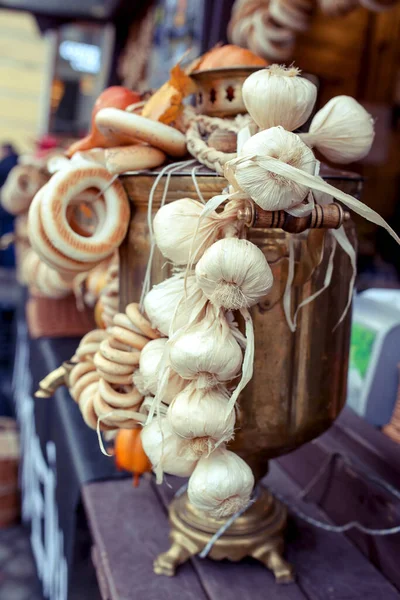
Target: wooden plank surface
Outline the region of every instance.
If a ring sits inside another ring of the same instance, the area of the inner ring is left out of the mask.
[[[277,586],[266,569],[254,561],[243,561],[236,565],[227,561],[217,563],[207,559],[194,558],[193,562],[210,597],[214,599],[233,600],[238,597],[248,599],[287,599],[304,597],[313,600],[400,600],[400,595],[343,535],[331,533],[316,528],[292,516],[287,545],[287,557],[297,572],[297,583],[285,586]],[[276,490],[288,497],[296,497],[301,490],[273,460],[270,473],[266,481]],[[171,489],[165,485],[157,489],[166,506],[182,481],[170,478]],[[315,518],[326,520],[326,515],[316,507],[311,505],[308,509],[308,513]],[[163,548],[167,550],[168,544],[167,539]]]
[[[287,558],[293,564],[298,575],[298,581],[299,585],[311,600],[400,600],[400,594],[351,543],[344,535],[327,532],[309,524],[292,515],[292,522],[294,526],[287,547]],[[301,489],[273,460],[270,472],[265,481],[274,489],[287,497],[296,499]],[[326,515],[314,505],[310,504],[307,513],[314,518],[326,521]]]
[[[165,512],[154,491],[150,481],[143,478],[138,488],[133,488],[131,478],[126,480],[91,483],[83,487],[83,499],[95,545],[97,549],[96,558],[101,564],[106,577],[111,600],[175,600],[179,598],[186,600],[206,600],[207,596],[191,564],[183,565],[177,577],[167,578],[153,574],[153,560],[162,550],[168,537],[169,526]]]
[[[400,600],[400,593],[345,535],[326,531],[308,523],[291,513],[287,538],[287,558],[293,565],[297,574],[297,583],[281,586],[275,584],[272,574],[255,560],[249,559],[236,563],[196,558],[179,568],[177,575],[173,579],[154,575],[152,568],[154,558],[169,547],[169,527],[165,511],[176,491],[183,483],[183,479],[168,477],[168,485],[156,486],[154,480],[143,479],[138,489],[133,488],[130,480],[94,483],[84,486],[83,495],[102,572],[105,576],[111,600],[176,598],[222,600],[306,600]],[[365,483],[361,483],[352,473],[335,472],[331,485],[338,486],[339,493],[325,495],[323,510],[312,503],[302,503],[298,497],[301,490],[322,463],[326,454],[321,445],[315,443],[307,445],[314,458],[311,462],[307,457],[306,446],[294,453],[271,463],[270,472],[265,482],[274,490],[298,506],[310,516],[328,523],[332,514],[352,515],[361,520],[372,510],[376,519],[367,524],[375,524],[385,517],[386,506],[368,494],[364,514],[355,500],[356,493],[365,500]],[[393,552],[393,569],[396,564],[398,552]],[[314,493],[312,497],[316,502],[320,500]],[[368,537],[371,544],[376,540]],[[393,509],[388,518],[393,518]],[[339,446],[343,449],[342,439]]]
[[[317,440],[304,446],[292,454],[280,458],[279,463],[297,484],[304,487],[333,453],[337,452],[348,458],[350,465],[339,458],[327,469],[313,489],[310,498],[319,505],[335,524],[341,524],[355,520],[368,527],[377,529],[393,527],[400,524],[400,503],[390,492],[386,491],[378,484],[368,480],[366,474],[371,472],[400,491],[400,455],[398,446],[348,409],[331,429]],[[400,534],[388,536],[371,536],[352,528],[346,535],[381,572],[400,590],[399,554],[400,550]]]

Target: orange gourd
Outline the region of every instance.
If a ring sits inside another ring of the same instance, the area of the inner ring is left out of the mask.
[[[140,101],[140,96],[138,93],[121,86],[112,86],[103,91],[97,99],[92,110],[91,123],[91,131],[87,136],[71,145],[65,154],[70,158],[75,152],[89,150],[95,148],[104,148],[128,144],[132,144],[132,138],[124,140],[119,136],[118,139],[111,137],[105,137],[98,129],[95,123],[95,118],[97,114],[101,109],[110,107],[124,110],[130,105]]]
[[[196,65],[196,69],[200,71],[217,68],[223,68],[245,66],[267,66],[269,63],[264,59],[258,56],[249,50],[240,47],[235,45],[228,44],[223,46],[217,47],[206,53],[200,62]]]
[[[148,458],[143,449],[141,439],[141,429],[137,428],[128,430],[120,429],[116,436],[114,450],[116,464],[118,469],[124,469],[133,473],[133,482],[135,487],[138,486],[141,474],[152,471],[152,466]]]

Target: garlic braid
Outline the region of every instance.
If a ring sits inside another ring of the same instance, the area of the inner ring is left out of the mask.
[[[231,131],[235,133],[247,125],[254,123],[253,119],[248,115],[239,115],[233,119],[224,119],[202,115],[196,115],[191,121],[186,133],[187,150],[201,163],[223,176],[225,163],[237,156],[236,152],[230,153],[220,151],[210,146],[203,138],[203,134],[210,134],[217,130]]]
[[[129,203],[125,192],[119,181],[115,180],[104,167],[89,165],[61,170],[53,175],[49,182],[38,192],[32,202],[29,212],[29,233],[32,246],[43,260],[51,267],[63,274],[74,275],[88,271],[111,255],[120,244],[125,236],[129,221]],[[88,202],[94,217],[94,231],[89,237],[86,231],[73,223],[73,207],[80,202],[79,196],[84,190],[92,188],[100,189],[100,194],[89,196]]]

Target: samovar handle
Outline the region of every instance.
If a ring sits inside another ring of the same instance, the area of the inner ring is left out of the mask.
[[[341,204],[334,202],[325,206],[315,205],[309,215],[300,217],[293,216],[282,210],[276,211],[267,211],[260,208],[252,200],[247,200],[247,205],[243,208],[238,209],[238,219],[244,221],[246,226],[255,228],[266,229],[274,228],[283,230],[292,233],[299,233],[311,229],[337,229],[342,226],[344,222],[350,220],[350,214],[342,208]]]

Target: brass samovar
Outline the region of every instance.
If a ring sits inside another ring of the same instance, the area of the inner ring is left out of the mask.
[[[295,307],[323,286],[332,243],[327,226],[337,227],[349,217],[335,204],[336,213],[331,214],[331,223],[315,217],[313,227],[297,233],[290,232],[301,230],[301,219],[288,218],[283,225],[288,231],[271,227],[272,221],[264,218],[269,214],[256,209],[250,201],[248,214],[240,215],[250,223],[248,238],[264,252],[274,274],[274,285],[271,293],[251,309],[255,335],[254,377],[240,396],[236,436],[230,447],[251,466],[257,482],[268,472],[268,460],[291,451],[321,434],[334,422],[345,403],[350,327],[350,315],[335,329],[347,302],[352,272],[348,256],[337,247],[331,284],[321,295],[299,311],[296,333],[290,331],[283,311],[282,300],[287,280],[289,260],[289,237],[294,241],[295,269],[292,291],[292,303]],[[265,489],[260,488],[256,501],[243,515],[238,518],[210,549],[209,556],[217,560],[225,558],[239,560],[247,555],[257,558],[273,571],[278,582],[292,581],[292,568],[283,558],[283,536],[287,517],[286,508]],[[138,301],[148,260],[150,244],[147,222],[147,200],[157,172],[122,177],[122,181],[132,203],[132,219],[127,237],[120,249],[120,293],[121,309],[130,301]],[[183,494],[171,502],[170,513],[172,547],[155,560],[155,573],[172,575],[178,565],[202,550],[225,521],[209,518],[189,504],[187,495]],[[189,168],[173,174],[167,194],[167,202],[186,197],[198,199]],[[227,183],[224,179],[204,168],[198,173],[197,182],[205,201],[221,192]],[[360,177],[326,170],[321,173],[330,183],[353,195],[359,191]],[[170,267],[156,249],[152,269],[152,285],[170,276]],[[164,186],[162,181],[154,196],[153,212],[158,211]],[[354,232],[351,222],[344,223],[349,237],[354,244]]]
[[[296,332],[292,333],[285,317],[282,301],[288,277],[289,259],[289,240],[293,242],[295,266],[291,297],[291,305],[295,307],[323,287],[333,241],[328,229],[345,225],[350,242],[355,245],[354,229],[347,215],[338,204],[316,208],[308,219],[291,217],[281,211],[270,213],[260,210],[251,201],[240,216],[248,226],[248,238],[264,252],[274,274],[274,284],[272,292],[251,309],[255,335],[254,376],[240,396],[235,439],[229,446],[249,464],[257,482],[268,472],[268,461],[293,450],[323,433],[336,419],[345,403],[350,333],[350,310],[340,326],[336,326],[347,304],[352,270],[349,258],[339,245],[336,249],[332,279],[328,288],[312,302],[304,306],[299,313]],[[211,547],[208,556],[217,560],[227,558],[236,561],[248,556],[258,559],[271,569],[279,583],[293,580],[293,569],[283,558],[283,539],[287,516],[286,508],[266,488],[258,487],[255,501],[246,512],[236,519]],[[158,172],[151,172],[121,177],[132,204],[132,219],[127,237],[120,251],[120,300],[122,309],[130,302],[139,300],[148,259],[150,243],[147,221],[148,197]],[[171,527],[171,548],[155,560],[154,569],[158,574],[173,575],[178,565],[202,551],[213,536],[227,521],[209,518],[189,503],[186,493],[172,500],[169,512]],[[246,112],[241,95],[241,87],[247,76],[257,68],[214,69],[192,75],[198,86],[196,97],[197,112],[213,117],[231,117]],[[192,177],[192,167],[172,174],[165,202],[187,197],[199,199]],[[321,175],[331,184],[354,196],[359,196],[361,189],[360,176],[322,168]],[[224,190],[226,179],[205,168],[198,170],[197,184],[205,201]],[[170,276],[170,268],[157,250],[152,265],[152,285]],[[162,181],[154,194],[153,215],[158,210],[165,185]]]

